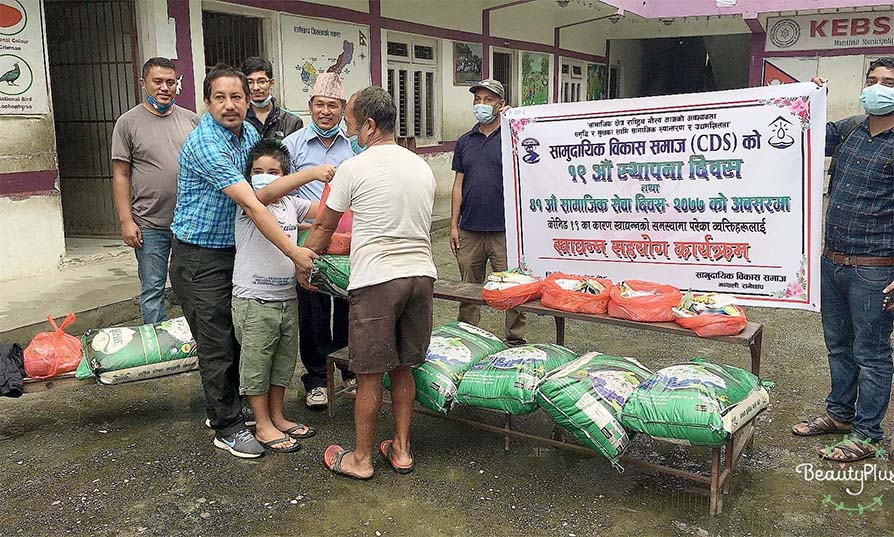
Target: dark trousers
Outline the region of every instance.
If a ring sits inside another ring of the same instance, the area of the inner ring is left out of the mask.
[[[298,292],[299,318],[299,336],[300,356],[306,372],[301,378],[306,391],[326,386],[326,357],[331,353],[348,345],[348,303],[345,299],[333,298],[321,292],[310,292],[299,287]],[[349,370],[341,369],[343,380],[355,377]]]
[[[182,242],[174,237],[170,267],[170,280],[197,345],[200,373],[211,425],[221,436],[229,435],[245,427],[238,393],[239,385],[239,347],[235,337],[231,314],[232,284],[235,249],[209,249]]]

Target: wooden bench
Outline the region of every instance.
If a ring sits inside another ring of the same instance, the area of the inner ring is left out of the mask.
[[[639,460],[625,455],[621,460],[622,464],[638,467],[646,471],[679,477],[700,485],[708,490],[710,499],[710,514],[719,514],[722,509],[722,495],[730,492],[732,475],[744,449],[751,445],[755,433],[754,418],[729,439],[724,447],[711,448],[710,473],[704,474]],[[566,319],[652,331],[686,337],[698,337],[696,333],[673,323],[646,323],[612,318],[606,315],[596,315],[567,312],[546,307],[538,300],[521,305],[517,309],[522,312],[555,317],[556,344],[565,345]],[[556,425],[551,438],[512,430],[512,416],[508,413],[494,412],[502,417],[502,427],[451,415],[443,415],[421,407],[417,404],[414,408],[415,412],[456,422],[469,426],[504,435],[504,450],[510,449],[510,438],[519,438],[591,456],[596,455],[595,451],[581,445],[567,442],[562,439],[564,432]],[[751,372],[759,375],[761,361],[763,324],[749,322],[745,330],[738,335],[706,338],[715,341],[745,346],[749,348],[751,359]],[[481,305],[487,305],[481,297],[482,285],[438,280],[434,287],[434,298]],[[337,389],[335,385],[335,366],[349,367],[347,349],[342,349],[329,355],[327,359],[327,385],[330,396],[328,416],[335,417],[335,400],[342,395],[355,396],[355,386],[343,386]]]

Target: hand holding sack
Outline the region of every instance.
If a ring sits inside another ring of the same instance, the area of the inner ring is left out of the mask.
[[[746,328],[748,322],[744,312],[739,306],[735,305],[735,300],[732,296],[715,293],[694,295],[690,290],[681,300],[680,304],[673,310],[675,317],[675,322],[682,327],[692,330],[700,337],[712,337],[736,335]]]
[[[24,351],[24,365],[27,376],[31,378],[40,379],[50,378],[76,370],[81,359],[82,347],[81,341],[77,338],[64,332],[65,328],[72,324],[76,318],[75,314],[70,312],[58,327],[51,315],[47,318],[53,328],[53,332],[46,332],[37,334]]]
[[[668,322],[676,320],[672,309],[680,303],[680,290],[673,286],[638,280],[627,280],[612,286],[608,308],[608,313],[611,317],[642,322]]]
[[[591,314],[605,314],[607,310],[612,284],[611,280],[558,273],[553,273],[545,279],[541,302],[544,306],[563,311]]]
[[[489,275],[482,291],[482,297],[489,306],[495,309],[505,311],[541,297],[543,290],[543,281],[526,273],[522,268],[517,268],[510,271],[500,272],[495,272]]]

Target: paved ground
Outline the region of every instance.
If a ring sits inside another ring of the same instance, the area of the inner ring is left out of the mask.
[[[116,387],[91,386],[0,401],[0,532],[4,535],[80,534],[85,535],[472,535],[495,536],[692,535],[741,536],[842,534],[855,535],[891,535],[894,512],[894,483],[866,482],[861,495],[847,495],[844,483],[805,482],[794,470],[801,463],[821,465],[815,453],[823,441],[794,439],[787,430],[792,421],[821,410],[828,382],[818,314],[751,308],[749,318],[766,323],[764,377],[778,384],[771,394],[771,408],[759,418],[759,437],[743,462],[721,516],[707,516],[707,499],[673,478],[650,476],[630,467],[620,475],[604,461],[518,442],[504,454],[501,437],[422,415],[415,420],[414,445],[420,467],[411,477],[396,476],[380,461],[373,481],[360,483],[332,476],[319,464],[322,452],[330,442],[352,442],[351,403],[340,401],[338,416],[331,422],[322,414],[310,413],[297,404],[298,389],[287,393],[291,414],[321,430],[297,454],[268,456],[257,462],[239,461],[211,446],[212,433],[202,427],[203,401],[198,377],[193,374]],[[745,348],[569,322],[568,346],[579,352],[594,350],[635,356],[654,369],[695,356],[747,366],[748,358]],[[633,452],[645,458],[698,468],[707,457],[707,451],[659,445],[638,437]],[[436,254],[442,278],[458,277],[444,234],[436,235]],[[547,319],[530,319],[530,340],[551,341],[552,325]],[[527,430],[543,433],[551,429],[547,417],[538,413],[521,420]],[[824,496],[846,508],[869,505],[880,495],[882,507],[860,514],[823,504]],[[439,302],[435,322],[453,320],[455,304]],[[499,332],[502,318],[491,311],[483,318],[483,327]],[[386,410],[380,419],[380,438],[386,438],[392,422]],[[466,410],[463,415],[490,421],[491,416]],[[878,471],[894,470],[882,461]]]

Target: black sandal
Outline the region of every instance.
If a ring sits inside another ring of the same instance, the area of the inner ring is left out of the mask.
[[[842,441],[822,449],[819,453],[822,458],[833,462],[846,463],[859,461],[868,458],[876,456],[882,451],[880,445],[876,442],[869,439],[862,439],[851,436],[847,436]],[[842,453],[843,457],[834,457],[833,452],[837,449]]]
[[[295,439],[304,439],[312,437],[316,434],[316,430],[309,426],[303,424],[299,424],[281,432],[285,434],[290,436]],[[302,429],[306,432],[299,433]]]
[[[279,453],[291,453],[296,452],[301,449],[300,443],[296,442],[290,445],[283,447],[274,447],[278,444],[281,444],[290,441],[294,441],[294,439],[288,435],[286,435],[280,438],[265,442],[259,442],[264,448],[272,452]]]
[[[807,421],[802,421],[792,427],[792,433],[797,436],[808,437],[829,434],[846,434],[851,432],[850,424],[843,428],[838,426],[829,416],[820,416]],[[801,425],[807,425],[807,432],[799,432],[796,428]]]

